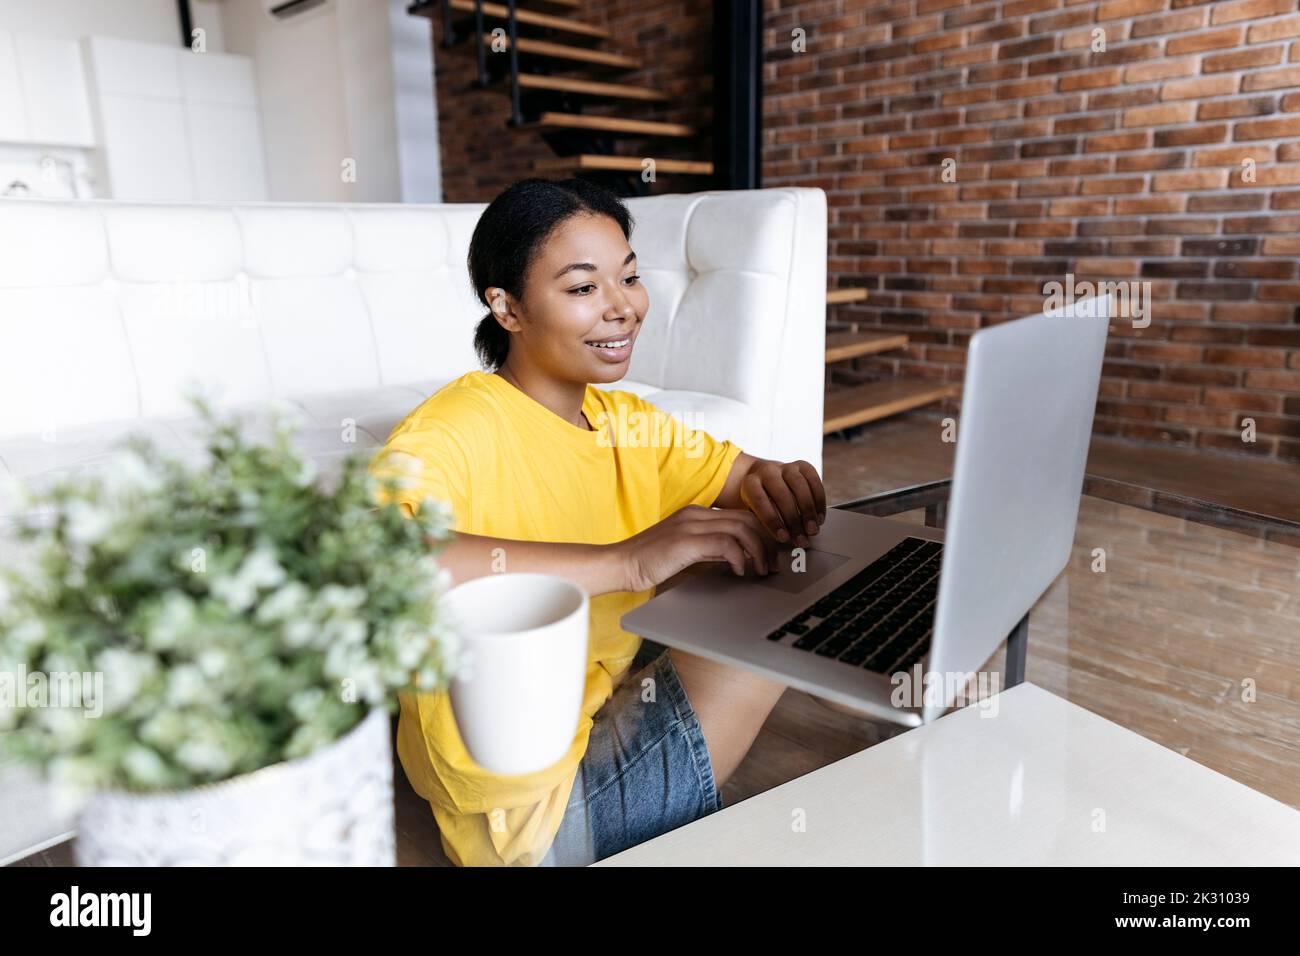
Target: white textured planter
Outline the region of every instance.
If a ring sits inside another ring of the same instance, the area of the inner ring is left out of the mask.
[[[75,847],[77,862],[82,866],[309,865],[393,866],[395,857],[390,721],[388,713],[376,709],[339,741],[304,758],[278,764],[226,781],[189,790],[150,794],[107,792],[92,797],[80,816]]]

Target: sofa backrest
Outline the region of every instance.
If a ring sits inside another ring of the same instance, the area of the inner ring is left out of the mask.
[[[0,209],[0,433],[1,439],[99,422],[188,415],[183,387],[197,381],[215,387],[218,405],[255,405],[279,397],[448,380],[475,367],[472,330],[484,311],[469,287],[465,263],[469,240],[483,205],[146,204],[99,201],[2,200]],[[825,198],[819,189],[775,189],[637,198],[628,202],[637,223],[632,242],[652,303],[628,378],[647,385],[732,398],[753,409],[755,453],[819,461],[825,274]]]

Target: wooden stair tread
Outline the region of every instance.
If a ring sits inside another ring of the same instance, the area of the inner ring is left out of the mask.
[[[960,394],[960,384],[924,379],[890,379],[829,391],[825,399],[823,432],[828,433],[893,415]]]
[[[695,128],[685,124],[643,120],[599,115],[552,112],[541,113],[536,122],[525,124],[521,129],[544,127],[592,130],[642,135],[676,137],[692,137],[698,132]]]
[[[643,158],[634,156],[591,154],[580,154],[572,156],[551,158],[537,161],[534,167],[537,171],[602,170],[638,172],[642,169]],[[712,162],[702,161],[655,158],[657,173],[675,173],[695,175],[713,175],[713,166]]]
[[[828,290],[827,295],[827,304],[841,304],[868,300],[868,290],[861,288],[841,288]]]
[[[600,39],[612,39],[612,33],[604,28],[572,19],[564,15],[555,15],[519,7],[516,11],[517,22]],[[486,17],[505,20],[508,16],[508,7],[503,3],[483,2],[483,10]],[[450,0],[451,9],[462,12],[473,13],[475,9],[475,0]]]
[[[606,83],[567,77],[526,73],[520,73],[519,80],[521,88],[549,90],[606,97],[656,102],[667,101],[671,98],[669,94],[654,89],[624,84]]]
[[[827,364],[837,362],[864,355],[897,349],[905,348],[909,342],[906,333],[850,332],[835,332],[826,334],[825,351],[825,360]]]
[[[520,37],[518,41],[520,53],[570,60],[595,65],[631,70],[640,69],[640,61],[630,56],[547,41]],[[484,44],[489,46],[495,41],[491,35],[485,34],[483,38]],[[509,38],[502,38],[505,48],[509,49]]]

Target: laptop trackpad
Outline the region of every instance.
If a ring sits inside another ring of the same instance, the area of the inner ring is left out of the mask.
[[[806,549],[799,563],[792,558],[793,551],[782,549],[778,554],[777,561],[780,571],[761,576],[748,569],[745,578],[749,582],[790,593],[799,593],[848,560],[848,556],[817,549]]]

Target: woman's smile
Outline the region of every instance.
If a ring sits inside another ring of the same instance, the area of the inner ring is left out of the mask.
[[[591,339],[585,340],[585,344],[597,353],[602,360],[611,364],[619,364],[628,361],[631,355],[636,334],[635,330],[599,339]]]

